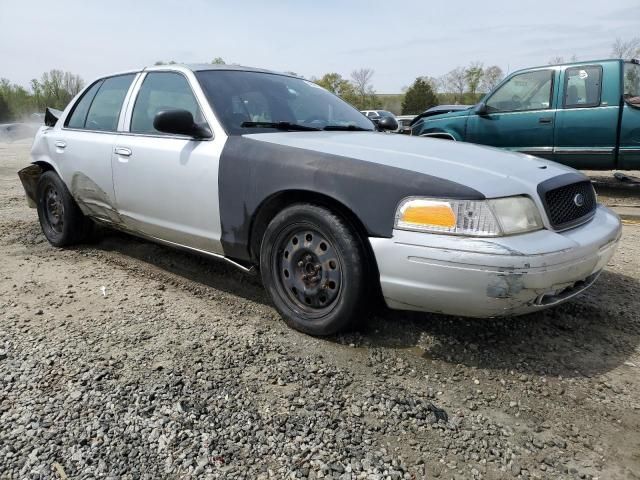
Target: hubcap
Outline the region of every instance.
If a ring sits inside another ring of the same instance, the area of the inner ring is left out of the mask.
[[[288,297],[296,304],[304,310],[319,313],[332,307],[339,295],[342,279],[342,263],[339,255],[332,243],[321,233],[313,229],[296,229],[282,235],[278,250],[279,260],[275,262],[277,265],[280,282]]]
[[[62,233],[63,227],[64,206],[61,198],[54,186],[49,186],[45,192],[45,211],[47,222],[54,231],[58,233]]]

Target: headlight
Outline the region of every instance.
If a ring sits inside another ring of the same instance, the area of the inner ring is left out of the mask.
[[[539,212],[533,201],[529,198],[524,196],[517,196],[486,200],[460,200],[421,198],[413,197],[403,200],[397,209],[395,221],[395,227],[399,229],[428,232],[491,237],[521,233],[541,229],[543,226]]]

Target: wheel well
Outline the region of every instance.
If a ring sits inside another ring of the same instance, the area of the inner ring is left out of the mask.
[[[263,201],[253,217],[250,230],[250,253],[252,261],[259,265],[259,255],[262,238],[270,221],[285,207],[298,203],[310,203],[325,207],[338,215],[345,220],[359,239],[364,250],[368,266],[378,279],[377,263],[369,242],[367,230],[355,213],[343,204],[331,197],[315,192],[300,190],[290,190],[277,193]]]
[[[44,161],[35,161],[37,162],[33,162],[33,164],[39,166],[42,170],[43,173],[47,171],[54,170],[55,170],[51,164]]]

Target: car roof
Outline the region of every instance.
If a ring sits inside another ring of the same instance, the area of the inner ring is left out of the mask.
[[[163,64],[148,66],[143,68],[133,69],[123,71],[113,72],[99,77],[95,80],[128,74],[152,71],[176,71],[181,72],[190,71],[194,72],[214,70],[223,71],[238,71],[255,72],[272,74],[286,76],[294,78],[303,78],[290,73],[274,71],[266,69],[238,65],[216,64],[188,64],[172,63],[170,64]]]
[[[142,71],[167,70],[174,70],[178,71],[183,70],[189,70],[193,72],[212,71],[236,71],[253,72],[273,74],[297,78],[301,78],[289,73],[281,72],[265,69],[240,65],[222,64],[163,64],[146,67]]]
[[[612,63],[614,62],[619,63],[627,60],[622,59],[608,58],[610,59],[590,60],[586,60],[571,62],[562,63],[550,65],[543,65],[528,67],[516,70],[509,75],[526,71],[540,69],[556,68],[565,67],[578,66],[603,63]]]

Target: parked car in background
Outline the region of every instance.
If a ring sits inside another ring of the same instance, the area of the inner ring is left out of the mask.
[[[384,110],[365,110],[360,112],[372,120],[377,119],[381,117],[391,117],[396,118],[394,114],[391,112]]]
[[[395,131],[396,133],[407,134],[411,134],[411,122],[415,119],[416,115],[400,115],[395,117],[398,123],[398,127]]]
[[[352,106],[312,82],[293,76],[238,66],[218,65],[185,66],[163,65],[104,77],[89,84],[58,117],[39,129],[31,151],[32,164],[19,172],[30,205],[36,208],[44,235],[53,246],[64,247],[86,239],[94,221],[161,243],[224,260],[247,272],[260,272],[265,287],[280,314],[290,326],[310,334],[327,335],[350,327],[381,290],[388,307],[475,317],[515,315],[535,311],[566,301],[593,284],[614,252],[622,228],[617,215],[598,203],[589,178],[567,167],[531,157],[459,143],[382,134]]]
[[[600,60],[532,68],[518,71],[509,76],[472,109],[417,119],[412,126],[412,135],[432,137],[490,145],[554,160],[581,169],[640,169],[640,61]]]
[[[384,110],[366,110],[360,112],[371,120],[379,131],[386,131],[388,132],[393,131],[397,131],[398,125],[396,118],[394,114],[388,111]]]

